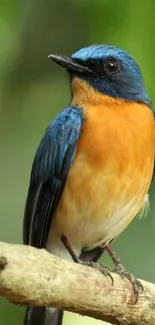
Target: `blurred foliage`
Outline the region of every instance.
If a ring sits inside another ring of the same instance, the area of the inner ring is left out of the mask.
[[[0,7],[0,112],[0,129],[1,133],[0,142],[1,153],[0,164],[0,202],[1,206],[0,225],[0,238],[5,241],[18,243],[22,241],[22,219],[31,166],[35,150],[46,127],[57,112],[63,108],[69,101],[69,95],[68,79],[64,71],[53,64],[47,59],[48,53],[71,53],[84,46],[94,43],[107,43],[122,47],[133,55],[139,63],[142,69],[146,85],[153,102],[155,104],[154,79],[155,67],[154,63],[155,49],[155,40],[154,36],[155,22],[154,18],[155,4],[154,0],[145,1],[125,0],[51,0],[41,1],[33,0],[21,1],[1,0]],[[136,220],[129,226],[113,245],[124,265],[136,275],[150,281],[155,281],[155,271],[154,228],[155,220],[154,216],[155,206],[153,198],[155,187],[150,191],[151,209],[148,217],[142,221]],[[0,325],[21,325],[23,316],[24,308],[15,306],[1,299],[0,304]],[[66,312],[64,324],[100,324],[101,322],[72,314]],[[106,255],[104,260],[109,261]]]

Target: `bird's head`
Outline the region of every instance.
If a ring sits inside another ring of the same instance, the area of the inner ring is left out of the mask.
[[[141,102],[146,104],[151,107],[151,102],[145,88],[140,68],[133,58],[133,57],[121,49],[113,46],[103,45],[95,45],[87,47],[81,49],[72,55],[70,56],[50,54],[49,57],[58,64],[67,70],[71,78],[71,82],[75,79],[81,80],[88,84],[96,91],[113,98],[117,98],[129,101]]]

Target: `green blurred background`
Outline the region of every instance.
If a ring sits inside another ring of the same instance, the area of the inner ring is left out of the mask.
[[[68,79],[64,71],[47,59],[49,53],[72,53],[81,47],[96,43],[107,43],[122,47],[133,55],[141,66],[148,91],[155,106],[155,39],[154,35],[155,25],[154,13],[155,9],[155,0],[125,0],[61,0],[39,0],[29,0],[25,1],[19,0],[1,0],[0,7],[0,131],[0,146],[1,150],[0,163],[0,204],[1,208],[0,219],[0,240],[19,244],[22,240],[22,218],[29,180],[29,175],[34,154],[39,141],[47,125],[54,117],[69,101],[69,92]],[[154,216],[155,204],[153,197],[155,189],[155,184],[150,191],[151,208],[148,217],[141,220],[136,219],[112,246],[121,258],[123,264],[137,276],[153,282],[155,281],[155,220]],[[24,312],[24,308],[15,306],[1,299],[0,304],[0,325],[21,325]],[[66,313],[64,325],[75,324],[86,324],[95,325],[103,323],[95,320]],[[109,262],[106,255],[104,261]]]

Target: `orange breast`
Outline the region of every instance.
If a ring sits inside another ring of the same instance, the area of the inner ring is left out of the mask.
[[[143,104],[126,102],[104,96],[101,100],[95,100],[88,104],[87,101],[82,103],[84,110],[86,119],[84,123],[79,141],[77,145],[77,151],[74,163],[68,175],[66,185],[59,205],[57,209],[53,226],[60,235],[65,234],[73,245],[79,245],[93,247],[109,241],[118,235],[130,222],[137,214],[144,204],[151,180],[153,171],[155,151],[155,123],[153,114],[149,108]],[[74,97],[73,105],[77,105],[78,98]]]

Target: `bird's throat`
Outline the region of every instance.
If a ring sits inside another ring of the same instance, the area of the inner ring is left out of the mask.
[[[84,80],[80,79],[77,77],[73,77],[71,81],[71,86],[72,96],[71,105],[81,107],[83,107],[89,103],[92,107],[105,104],[106,105],[112,105],[117,103],[118,106],[119,102],[121,105],[124,100],[116,98],[115,98],[105,95],[92,87],[91,85]]]

